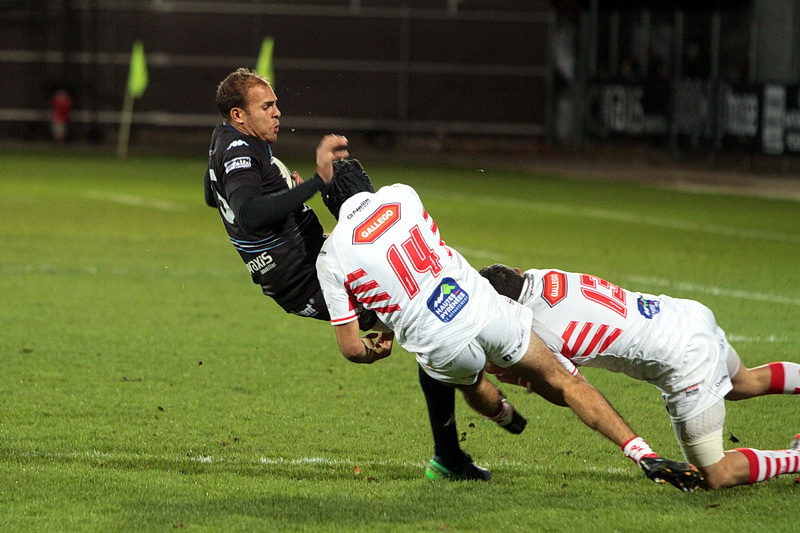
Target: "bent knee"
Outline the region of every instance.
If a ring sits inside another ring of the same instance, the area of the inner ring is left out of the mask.
[[[728,450],[721,460],[709,465],[700,467],[699,468],[705,479],[703,486],[709,490],[718,490],[748,483],[750,470],[748,461],[742,453],[736,450]]]

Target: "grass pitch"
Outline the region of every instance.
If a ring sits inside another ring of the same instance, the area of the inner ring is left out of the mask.
[[[0,531],[553,531],[795,531],[798,487],[790,477],[722,492],[685,494],[650,482],[614,446],[580,424],[573,414],[508,386],[504,389],[530,421],[525,434],[513,437],[477,417],[459,400],[459,426],[466,450],[495,473],[491,483],[436,483],[421,475],[432,448],[413,358],[402,350],[372,366],[352,365],[339,356],[330,325],[285,314],[253,285],[214,212],[202,204],[203,159],[133,158],[124,162],[102,156],[0,153],[0,284],[3,304],[0,308]],[[525,268],[550,267],[589,272],[632,289],[698,299],[711,307],[747,365],[800,358],[797,320],[800,303],[800,206],[797,202],[678,192],[639,185],[565,179],[490,169],[428,167],[364,161],[377,186],[401,181],[416,187],[449,244],[461,250],[476,268],[495,261]],[[798,398],[773,396],[729,405],[726,432],[732,447],[783,448],[800,427]],[[624,377],[587,369],[587,375],[659,453],[674,458],[681,456],[656,389]],[[328,228],[334,224],[317,196],[311,202]],[[308,162],[286,162],[309,174]]]

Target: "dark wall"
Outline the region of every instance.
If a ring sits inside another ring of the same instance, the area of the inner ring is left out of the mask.
[[[75,94],[74,135],[113,129],[121,108],[132,41],[142,39],[147,56],[150,83],[143,97],[135,103],[134,124],[204,127],[217,120],[213,97],[216,84],[238,66],[254,67],[262,38],[275,38],[274,66],[278,96],[287,127],[328,130],[333,127],[367,130],[450,132],[539,135],[545,127],[550,76],[550,34],[555,20],[548,1],[502,0],[359,0],[325,0],[217,2],[130,0],[126,1],[64,0],[0,5],[0,90],[5,97],[0,105],[0,133],[39,135],[47,119],[49,97],[56,86],[66,86]]]

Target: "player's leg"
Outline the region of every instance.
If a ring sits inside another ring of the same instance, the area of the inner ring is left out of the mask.
[[[429,376],[420,365],[418,373],[420,386],[426,399],[428,415],[433,435],[435,455],[448,462],[461,459],[464,454],[459,445],[455,415],[455,388],[451,385],[445,384]]]
[[[748,368],[740,363],[738,369],[732,378],[733,390],[726,395],[726,399],[734,401],[752,398],[759,396],[775,394],[800,394],[800,364],[791,362],[773,362],[753,368]]]
[[[699,414],[685,421],[671,421],[678,442],[687,461],[697,466],[705,479],[703,486],[708,489],[719,489],[744,483],[749,475],[747,460],[742,454],[735,452],[728,454],[723,449],[723,429],[726,411],[724,401],[718,400]]]
[[[673,427],[678,441],[687,460],[698,467],[705,478],[704,487],[710,490],[714,490],[763,481],[780,475],[800,472],[800,449],[770,450],[760,450],[749,448],[741,448],[723,451],[723,428],[725,416],[725,406],[723,401],[719,401],[705,411],[690,419],[682,422],[673,422]]]
[[[792,362],[773,362],[753,368],[748,368],[742,364],[741,360],[735,349],[728,342],[724,332],[716,323],[713,313],[707,308],[695,302],[697,306],[702,308],[706,323],[716,340],[706,350],[714,350],[721,347],[721,354],[722,360],[727,366],[727,373],[730,377],[732,388],[725,396],[726,400],[737,401],[765,395],[778,394],[800,394],[800,364]]]
[[[527,424],[526,419],[519,414],[511,403],[507,401],[496,386],[486,379],[482,372],[474,385],[466,386],[459,386],[468,405],[476,411],[513,434],[518,434],[522,432]]]
[[[727,488],[747,484],[752,484],[767,480],[785,474],[795,474],[800,473],[800,450],[793,449],[773,450],[761,450],[749,448],[738,448],[738,449],[724,451],[724,458],[715,464],[699,467],[705,478],[706,488],[711,490]]]
[[[417,355],[417,360],[426,377],[420,376],[420,382],[429,402],[429,412],[437,453],[430,462],[425,475],[431,479],[442,478],[457,480],[468,479],[488,480],[492,477],[489,471],[474,465],[469,455],[463,453],[459,448],[454,416],[455,403],[452,393],[453,387],[466,387],[465,397],[470,405],[476,406],[481,414],[491,414],[493,408],[502,404],[502,398],[495,387],[486,388],[484,384],[477,385],[482,377],[482,370],[485,364],[485,357],[480,345],[475,340],[455,356],[448,354],[443,358],[436,354]],[[439,451],[449,455],[447,459],[439,457]],[[459,452],[463,462],[452,465],[459,460]]]
[[[486,379],[481,372],[476,382],[472,385],[460,385],[459,388],[462,392],[466,403],[474,410],[487,418],[491,418],[501,413],[504,399],[497,388]]]
[[[644,471],[648,478],[658,483],[669,483],[683,491],[693,491],[702,479],[698,471],[692,464],[672,461],[661,457],[653,451],[644,439],[638,436],[616,411],[602,394],[585,380],[574,376],[562,366],[538,336],[532,333],[527,351],[524,356],[509,367],[515,373],[531,382],[533,390],[545,395],[553,403],[568,405],[586,426],[600,433],[620,447],[625,455],[631,459]],[[494,364],[501,364],[495,359]]]
[[[425,396],[429,420],[434,442],[434,457],[430,460],[425,472],[426,476],[432,479],[467,480],[491,480],[491,474],[488,470],[474,464],[470,456],[462,450],[459,443],[455,414],[455,387],[441,382],[429,376],[419,365],[419,382]]]
[[[513,433],[519,433],[524,429],[525,420],[502,395],[497,387],[485,378],[483,371],[486,362],[485,347],[488,343],[487,339],[493,337],[498,329],[508,328],[502,317],[490,322],[479,335],[454,356],[439,360],[434,356],[427,359],[418,357],[418,361],[426,374],[437,380],[457,387],[463,394],[467,404],[477,412]]]
[[[429,416],[431,420],[437,454],[430,461],[425,474],[432,479],[443,478],[453,480],[491,480],[491,473],[487,470],[475,465],[469,455],[463,453],[458,444],[454,416],[454,398],[445,392],[445,387],[457,386],[462,389],[468,404],[486,416],[493,414],[498,406],[504,403],[496,387],[492,386],[482,375],[481,371],[486,361],[478,344],[474,342],[471,346],[463,351],[453,360],[449,360],[438,366],[436,360],[425,363],[418,357],[420,367],[429,379],[420,377],[421,383],[430,397]],[[439,451],[450,454],[446,460],[438,455]],[[444,382],[439,386],[435,386],[431,380]],[[495,420],[501,425],[504,420]],[[462,453],[460,462],[457,453]],[[512,422],[519,419],[512,417]],[[437,398],[443,402],[438,403]]]
[[[434,456],[430,459],[425,472],[426,477],[431,479],[462,480],[478,480],[487,481],[491,479],[491,471],[474,464],[470,456],[461,449],[458,438],[455,416],[455,390],[453,386],[438,381],[429,376],[419,366],[419,380],[426,399],[429,420],[434,442]]]

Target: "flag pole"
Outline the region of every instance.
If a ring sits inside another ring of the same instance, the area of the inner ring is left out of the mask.
[[[127,157],[133,110],[134,98],[127,90],[124,97],[120,120],[118,144],[117,149],[117,154],[118,158],[123,159]]]

